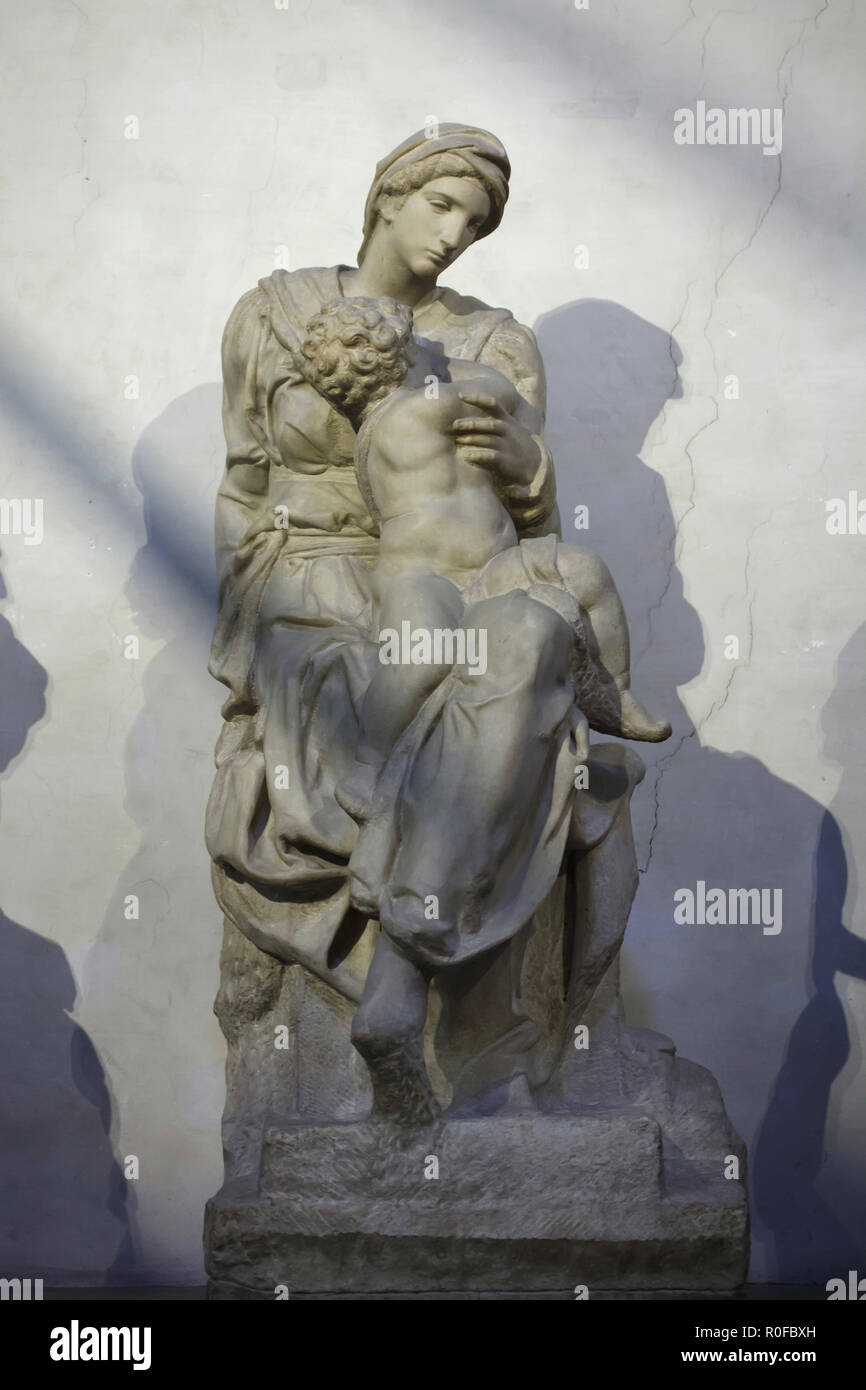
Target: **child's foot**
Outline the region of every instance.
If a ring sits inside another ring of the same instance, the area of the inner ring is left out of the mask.
[[[621,690],[620,695],[620,736],[634,740],[654,742],[666,740],[671,735],[671,725],[667,720],[653,718],[630,690]]]
[[[576,704],[594,731],[634,740],[655,742],[667,739],[671,733],[671,726],[666,720],[653,718],[627,687],[623,689],[598,660],[585,657],[578,665],[576,687]]]

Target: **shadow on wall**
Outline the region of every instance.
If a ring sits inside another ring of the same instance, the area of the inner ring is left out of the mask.
[[[213,504],[224,461],[220,427],[221,385],[202,385],[174,401],[143,431],[132,458],[133,478],[142,498],[147,539],[135,556],[125,591],[131,611],[131,633],[164,643],[140,675],[141,706],[125,741],[125,810],[140,832],[140,845],[118,879],[83,971],[82,982],[93,1010],[108,1009],[109,1027],[122,1020],[125,1042],[111,1062],[116,1088],[129,1098],[131,1143],[140,1159],[142,1181],[165,1194],[127,1271],[127,1283],[181,1283],[203,1277],[200,1265],[191,1266],[187,1252],[200,1250],[201,1206],[221,1173],[219,1118],[222,1103],[221,1039],[210,1016],[217,987],[222,918],[212,898],[204,832],[205,801],[210,788],[222,690],[206,671],[216,606],[213,547]],[[213,1148],[214,1177],[202,1169],[202,1131]],[[127,917],[129,897],[136,897],[138,918]],[[194,1193],[204,1184],[198,1206]],[[151,1059],[143,1072],[140,1057]]]
[[[866,1230],[866,1172],[861,1151],[848,1160],[849,1173],[833,1204],[845,1221],[834,1218],[815,1191],[825,1154],[825,1132],[831,1087],[848,1060],[849,1040],[845,1013],[836,988],[836,974],[866,981],[866,941],[851,932],[843,921],[849,876],[840,826],[829,810],[823,816],[814,867],[811,975],[812,996],[795,1024],[755,1148],[754,1165],[755,1200],[759,1216],[773,1230],[779,1264],[796,1272],[817,1264],[831,1276],[845,1276],[851,1267],[863,1271]],[[850,750],[843,734],[855,711],[862,711],[866,702],[866,623],[847,644],[839,658],[836,689],[823,710],[824,754],[843,765],[843,779],[833,804],[843,813],[863,798],[861,768],[851,771]]]
[[[75,981],[61,946],[13,921],[0,911],[0,1117],[0,1274],[6,1277],[40,1277],[53,1284],[80,1279],[82,1273],[107,1276],[128,1258],[131,1242],[127,1184],[110,1145],[112,1103],[101,1062],[86,1032],[68,1016],[76,1000]],[[25,748],[30,729],[45,716],[47,672],[17,639],[8,621],[0,616],[0,775]],[[0,598],[7,595],[0,579]]]
[[[548,375],[548,440],[556,460],[564,539],[596,548],[610,566],[630,619],[634,686],[650,708],[670,717],[674,733],[667,744],[639,749],[648,769],[646,786],[636,799],[636,814],[652,815],[653,790],[664,789],[648,834],[649,850],[627,940],[640,959],[640,1022],[670,1033],[689,1056],[672,1018],[686,1020],[692,1049],[720,1080],[729,1112],[749,1145],[753,1233],[763,1252],[762,1278],[790,1282],[826,1279],[858,1264],[849,1229],[861,1217],[866,1181],[819,1195],[815,1186],[823,1156],[829,1089],[849,1055],[848,1028],[832,983],[835,970],[863,978],[865,946],[840,923],[847,868],[839,827],[823,806],[773,774],[755,757],[705,747],[676,690],[722,654],[706,650],[700,619],[686,599],[674,556],[675,526],[663,479],[638,457],[649,429],[669,399],[681,396],[680,351],[669,334],[613,302],[586,300],[568,304],[541,317],[535,328]],[[785,912],[782,933],[764,936],[760,926],[690,927],[673,924],[673,893],[700,880],[722,888],[782,887]],[[848,692],[841,687],[829,706],[825,727],[844,728]],[[589,506],[590,530],[573,529],[574,504]],[[840,669],[864,670],[862,640],[853,655]],[[806,1003],[811,937],[815,996]],[[817,845],[817,886],[810,878]]]

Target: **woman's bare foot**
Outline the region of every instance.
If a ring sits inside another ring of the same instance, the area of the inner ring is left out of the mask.
[[[441,1112],[434,1096],[424,1060],[423,1042],[420,1036],[391,1045],[390,1040],[363,1035],[353,1037],[354,1044],[366,1063],[373,1088],[373,1103],[371,1119],[407,1126],[431,1125]]]
[[[414,1125],[431,1123],[439,1112],[424,1060],[423,1033],[427,1009],[428,982],[424,975],[391,941],[383,931],[379,937],[369,969],[363,995],[352,1024],[351,1037],[353,1044],[367,1064],[373,1088],[373,1117],[399,1124]]]

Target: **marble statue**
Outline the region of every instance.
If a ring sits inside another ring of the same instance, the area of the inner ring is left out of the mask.
[[[676,1057],[671,1040],[623,1023],[617,961],[637,880],[628,806],[644,766],[626,743],[590,742],[589,729],[628,740],[662,741],[671,731],[630,690],[628,626],[614,582],[598,555],[561,541],[552,457],[544,441],[544,372],[533,334],[509,313],[439,286],[438,277],[469,245],[497,229],[508,196],[509,158],[494,135],[472,127],[442,124],[435,135],[414,134],[379,163],[368,197],[358,266],[274,272],[237,303],[222,342],[227,466],[217,503],[219,610],[210,670],[229,688],[206,826],[215,892],[226,919],[217,1010],[228,1044],[224,1187],[207,1206],[205,1246],[212,1298],[270,1298],[277,1288],[308,1292],[733,1287],[745,1276],[744,1154],[710,1073]]]

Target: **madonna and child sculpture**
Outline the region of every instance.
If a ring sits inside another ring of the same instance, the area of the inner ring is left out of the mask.
[[[671,1040],[623,1022],[617,962],[637,879],[628,803],[645,770],[628,743],[590,742],[589,730],[631,741],[663,741],[671,730],[631,693],[627,621],[612,576],[593,551],[561,541],[552,457],[544,442],[545,372],[533,334],[507,312],[437,285],[442,271],[499,224],[508,195],[509,159],[496,137],[472,126],[446,125],[411,136],[379,163],[366,205],[358,266],[273,272],[239,300],[222,340],[227,467],[216,505],[219,610],[210,671],[229,688],[206,824],[214,887],[225,921],[217,1012],[228,1044],[224,1185],[206,1208],[205,1241],[210,1297],[232,1299],[336,1293],[732,1288],[744,1279],[747,1243],[744,1154],[710,1072],[676,1057]]]

